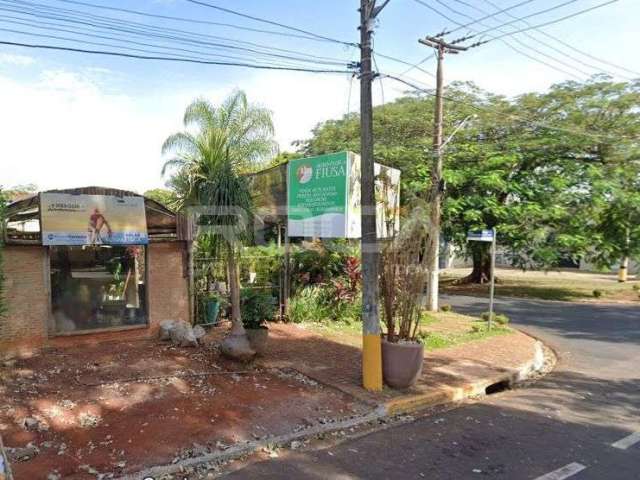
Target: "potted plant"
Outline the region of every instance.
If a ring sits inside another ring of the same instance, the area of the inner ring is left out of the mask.
[[[383,317],[386,331],[383,335],[382,347],[383,375],[385,383],[391,387],[399,389],[406,389],[413,385],[421,375],[424,358],[424,348],[419,338],[419,328],[422,298],[428,277],[428,271],[425,264],[428,235],[426,225],[419,219],[427,217],[423,215],[417,214],[405,222],[402,230],[383,246],[381,262],[381,293],[383,302]]]
[[[268,332],[267,321],[271,320],[275,314],[276,308],[273,297],[268,293],[251,288],[244,288],[241,292],[240,300],[243,324],[247,334],[251,347],[258,354],[262,354],[265,352],[268,338]]]

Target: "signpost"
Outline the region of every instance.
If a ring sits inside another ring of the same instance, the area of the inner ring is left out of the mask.
[[[488,326],[490,331],[492,327],[494,306],[495,278],[496,243],[496,236],[497,238],[495,227],[490,230],[474,231],[467,232],[467,241],[491,242],[491,256],[490,289],[489,313]]]

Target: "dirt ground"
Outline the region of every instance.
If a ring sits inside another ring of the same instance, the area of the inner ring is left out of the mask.
[[[53,350],[30,358],[0,363],[0,432],[9,451],[16,480],[109,478],[148,467],[221,449],[232,443],[286,433],[331,418],[350,416],[363,411],[364,406],[346,394],[320,385],[293,371],[234,364],[221,358],[214,346],[186,349],[152,340]]]

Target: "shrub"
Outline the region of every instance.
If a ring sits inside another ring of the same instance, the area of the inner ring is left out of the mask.
[[[445,304],[441,306],[440,310],[443,312],[451,312],[452,310],[452,306],[448,304]]]
[[[325,304],[323,300],[323,293],[320,287],[314,286],[310,286],[301,289],[289,300],[289,317],[292,322],[297,323],[308,321],[324,321],[330,318],[329,308]]]
[[[632,287],[634,291],[640,292],[640,284],[634,284]]]
[[[505,325],[509,323],[510,321],[509,317],[503,314],[499,314],[493,313],[492,318],[492,322],[493,322],[500,325]],[[481,319],[488,323],[489,320],[489,316],[490,318],[489,312],[486,312],[481,315]]]
[[[264,325],[267,321],[272,320],[277,309],[277,305],[274,298],[268,293],[249,288],[245,288],[241,290],[241,296],[240,300],[242,319],[245,328],[252,329],[257,329]]]
[[[603,294],[602,290],[596,289],[592,291],[592,293],[595,298],[600,298],[604,295]]]

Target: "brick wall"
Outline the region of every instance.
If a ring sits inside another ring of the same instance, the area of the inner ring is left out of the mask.
[[[189,321],[188,280],[184,276],[183,253],[184,243],[175,243],[157,243],[148,245],[148,260],[147,285],[149,328],[47,338],[47,321],[49,313],[49,296],[46,264],[47,260],[46,249],[42,247],[6,246],[3,252],[4,268],[6,275],[6,296],[9,308],[7,316],[0,320],[0,357],[28,353],[43,346],[66,347],[82,344],[90,344],[113,341],[126,341],[155,336],[162,320],[178,320]]]
[[[48,282],[46,278],[46,249],[38,246],[5,246],[3,250],[3,267],[5,275],[5,297],[8,308],[6,316],[0,319],[0,356],[27,353],[32,349],[43,345],[47,336],[47,322],[49,306]]]
[[[148,258],[148,279],[149,317],[152,334],[156,333],[160,323],[165,320],[176,320],[189,321],[188,279],[184,275],[186,267],[183,263],[184,244],[180,242],[173,242],[169,243],[158,243],[149,245]]]

